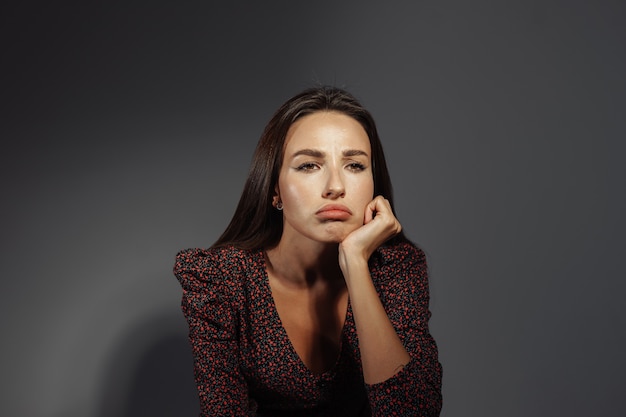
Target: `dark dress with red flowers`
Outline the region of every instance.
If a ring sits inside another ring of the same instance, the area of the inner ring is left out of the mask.
[[[429,311],[428,279],[424,253],[409,242],[379,248],[371,257],[369,263],[372,279],[388,315],[411,358],[410,362],[393,377],[381,383],[370,385],[363,381],[357,334],[350,302],[342,334],[340,353],[333,368],[321,375],[312,373],[304,364],[294,349],[280,320],[271,294],[263,252],[242,250],[232,247],[184,250],[177,255],[174,271],[183,288],[182,308],[189,325],[195,373],[203,416],[385,416],[438,416],[441,408],[441,372],[436,345],[428,330]]]

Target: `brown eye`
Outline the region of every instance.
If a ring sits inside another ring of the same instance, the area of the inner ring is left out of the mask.
[[[299,171],[312,171],[318,168],[318,167],[316,164],[312,163],[304,163],[295,168]]]
[[[351,171],[358,172],[365,170],[365,166],[363,164],[354,162],[356,163],[352,163],[348,164],[347,168]]]

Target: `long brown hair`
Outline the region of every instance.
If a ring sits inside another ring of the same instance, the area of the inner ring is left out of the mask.
[[[213,245],[215,247],[230,245],[249,250],[269,249],[277,245],[282,235],[283,225],[282,213],[272,206],[272,199],[283,160],[285,138],[290,127],[298,118],[320,111],[335,111],[348,115],[360,123],[369,137],[372,154],[372,170],[374,185],[374,196],[381,195],[389,200],[393,209],[392,187],[382,147],[373,117],[351,94],[340,88],[325,86],[308,89],[291,98],[278,109],[265,128],[254,153],[247,180],[235,212],[227,228]],[[402,233],[391,240],[406,240]]]

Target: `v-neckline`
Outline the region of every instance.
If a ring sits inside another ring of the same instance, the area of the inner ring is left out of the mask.
[[[348,321],[350,318],[351,306],[349,294],[347,297],[346,309],[340,336],[338,353],[332,366],[328,369],[320,373],[315,373],[309,368],[295,348],[284,325],[277,308],[272,289],[269,280],[269,274],[267,270],[267,262],[265,257],[265,253],[261,250],[260,254],[263,277],[263,284],[269,296],[267,298],[269,306],[269,310],[274,317],[281,332],[288,346],[289,352],[294,360],[307,374],[316,379],[327,379],[334,374],[339,364],[344,353],[344,346],[346,342]]]

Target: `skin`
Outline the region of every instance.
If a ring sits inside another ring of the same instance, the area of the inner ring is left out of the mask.
[[[384,310],[373,285],[367,262],[372,253],[389,238],[400,232],[401,226],[393,214],[389,202],[380,196],[373,197],[374,187],[371,166],[371,148],[367,134],[357,121],[342,113],[322,111],[301,118],[292,125],[286,137],[284,158],[275,191],[274,204],[282,203],[284,225],[280,244],[266,252],[268,276],[278,314],[295,350],[308,368],[314,373],[319,374],[332,368],[339,354],[341,333],[345,320],[349,296],[351,303],[358,335],[365,382],[371,384],[382,382],[397,373],[410,359]]]

